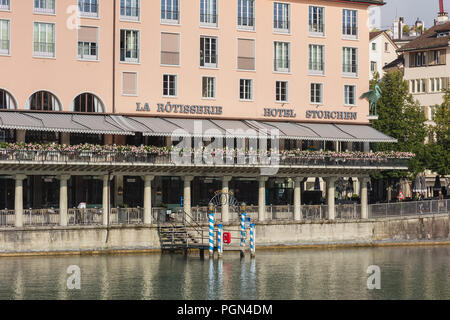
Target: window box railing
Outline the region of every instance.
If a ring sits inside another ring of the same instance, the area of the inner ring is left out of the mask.
[[[255,18],[251,17],[244,17],[238,16],[238,28],[240,29],[253,30],[255,27]]]
[[[55,14],[55,8],[47,8],[35,7],[34,10],[35,13],[50,14]]]
[[[351,39],[357,38],[358,34],[358,28],[354,26],[352,27],[346,27],[344,26],[342,30],[344,39],[345,38],[353,38]]]
[[[94,44],[90,44],[87,48],[84,44],[79,44],[78,47],[78,58],[82,60],[98,60],[97,45],[98,44],[92,43]],[[88,52],[87,54],[86,52],[86,48]]]
[[[0,54],[9,54],[10,52],[10,41],[8,40],[0,40]]]
[[[214,26],[214,27],[218,25],[218,15],[216,14],[207,14],[201,13],[200,15],[200,19],[201,25],[206,26]]]
[[[290,60],[286,59],[274,59],[274,71],[281,72],[289,72],[290,70]]]
[[[203,54],[200,58],[200,65],[201,67],[212,68],[217,68],[218,55],[207,54]]]
[[[275,32],[285,33],[289,33],[290,29],[290,21],[288,20],[283,20],[275,19],[274,22],[274,28]]]
[[[98,5],[96,4],[85,3],[83,7],[80,6],[79,9],[80,16],[89,17],[98,17]]]
[[[179,22],[180,13],[179,11],[161,10],[161,22],[163,23],[178,24]]]
[[[54,57],[55,55],[55,43],[38,42],[34,42],[34,56],[43,57]]]
[[[131,49],[121,48],[120,51],[120,60],[123,62],[138,63],[139,61],[139,49]]]
[[[127,7],[121,6],[120,11],[120,15],[121,19],[136,21],[140,20],[139,19],[140,12],[140,8],[138,7]]]
[[[10,9],[10,5],[8,4],[0,4],[0,11],[9,11]]]
[[[345,75],[352,76],[356,76],[358,72],[358,68],[356,64],[343,64],[343,68],[342,73]]]
[[[323,36],[324,34],[324,24],[310,24],[309,27],[309,34],[314,35],[319,35]]]

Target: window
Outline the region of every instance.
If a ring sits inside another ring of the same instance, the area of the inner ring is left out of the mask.
[[[161,0],[161,21],[164,23],[175,23],[175,24],[179,23],[179,14],[180,16],[179,7],[179,0]]]
[[[412,80],[412,82],[415,82],[415,85],[413,84],[414,91],[411,93],[425,93],[427,90],[427,84],[425,79],[419,79],[415,80]]]
[[[34,56],[39,57],[55,57],[55,25],[46,23],[39,23],[35,22],[34,25]]]
[[[98,17],[98,0],[78,0],[78,4],[79,10],[81,16],[94,17]]]
[[[443,89],[444,90],[447,89],[448,85],[448,78],[431,78],[429,84],[430,92],[433,93],[441,93]]]
[[[0,109],[16,109],[16,103],[14,99],[6,90],[0,89]]]
[[[252,100],[253,98],[253,90],[252,86],[253,84],[253,80],[249,79],[240,79],[240,100]]]
[[[137,86],[137,73],[131,72],[125,72],[123,73],[122,86],[122,91],[123,95],[134,96],[138,95]]]
[[[179,39],[180,35],[171,33],[161,33],[161,65],[180,65],[179,57],[180,59],[179,46]]]
[[[37,13],[54,14],[55,12],[55,0],[34,0],[34,12]]]
[[[446,63],[446,51],[445,49],[443,50],[435,50],[428,52],[429,59],[428,64],[429,65],[445,65]]]
[[[345,105],[355,105],[356,87],[353,85],[345,85],[344,91],[345,97]]]
[[[276,81],[276,101],[279,102],[287,102],[288,100],[288,82],[286,81]]]
[[[217,12],[217,0],[200,0],[200,19],[201,25],[212,26],[217,26],[218,19]]]
[[[120,3],[120,17],[123,19],[128,20],[137,21],[139,20],[140,12],[140,1],[138,0],[121,0]]]
[[[137,63],[139,62],[139,31],[133,30],[120,30],[120,61],[124,62]]]
[[[202,77],[202,97],[211,99],[215,98],[215,78],[213,77]]]
[[[0,55],[8,55],[10,52],[10,42],[9,38],[10,34],[10,26],[9,28],[10,22],[7,20],[0,20]]]
[[[96,96],[90,93],[84,93],[79,95],[74,99],[72,109],[74,112],[93,113],[103,113],[105,112],[103,104],[100,99]]]
[[[255,70],[255,40],[249,39],[238,39],[238,69],[241,70]]]
[[[311,83],[311,100],[310,100],[312,104],[322,104],[323,102],[323,85],[319,83]]]
[[[51,93],[47,91],[40,91],[35,93],[28,99],[26,108],[30,110],[47,111],[62,111],[61,105],[58,99]]]
[[[410,56],[410,67],[419,67],[426,66],[427,64],[426,57],[426,53],[424,52],[416,52],[414,53],[410,53],[409,58]]]
[[[279,3],[275,2],[274,5],[274,28],[275,32],[279,32],[288,33],[290,29],[289,10],[289,4],[285,3]]]
[[[385,52],[389,53],[389,43],[387,42],[385,42]]]
[[[410,91],[411,93],[415,93],[416,91],[415,80],[411,80],[410,83]]]
[[[355,48],[350,48],[344,47],[343,50],[343,72],[345,75],[349,75],[356,76],[356,75],[358,71],[357,53],[357,49]]]
[[[347,37],[349,37],[356,38],[357,36],[357,12],[358,11],[354,10],[343,9],[343,35]]]
[[[217,38],[213,37],[206,37],[202,36],[200,39],[200,66],[203,67],[216,68],[217,66]]]
[[[163,75],[163,96],[168,97],[175,97],[177,94],[177,76],[175,75]]]
[[[238,0],[238,27],[244,29],[249,29],[253,30],[255,25],[254,16],[254,5],[255,1],[253,0]]]
[[[376,43],[372,43],[372,51],[376,51]]]
[[[274,42],[274,71],[281,72],[289,72],[290,70],[290,44],[286,42]]]
[[[4,10],[9,11],[10,9],[10,0],[0,0],[0,10]]]
[[[309,72],[315,74],[323,74],[324,72],[324,46],[320,45],[309,45]]]
[[[324,8],[322,7],[310,6],[309,9],[309,31],[310,33],[323,35],[324,33]]]
[[[377,62],[371,61],[370,64],[370,68],[371,72],[376,72],[377,70]]]
[[[78,30],[78,58],[84,60],[98,60],[98,28],[94,27],[89,27],[81,26]]]

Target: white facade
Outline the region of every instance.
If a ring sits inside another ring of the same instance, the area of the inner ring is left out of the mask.
[[[380,77],[384,76],[383,75],[383,67],[389,63],[397,59],[398,55],[396,51],[398,48],[389,37],[386,32],[383,32],[371,39],[369,44],[370,60],[370,80],[372,80],[374,75],[375,71],[379,73]]]

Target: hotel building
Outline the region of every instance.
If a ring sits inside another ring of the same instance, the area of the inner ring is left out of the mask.
[[[359,216],[368,217],[367,180],[371,172],[395,168],[406,168],[405,160],[397,159],[377,160],[345,159],[340,154],[323,156],[320,151],[348,152],[369,151],[369,142],[395,142],[395,140],[371,128],[369,122],[369,102],[358,98],[369,89],[369,6],[383,4],[378,0],[341,1],[337,0],[160,0],[0,0],[0,138],[10,146],[1,149],[0,170],[0,206],[13,216],[11,224],[19,227],[33,223],[31,217],[35,212],[57,213],[54,223],[63,225],[74,224],[73,208],[97,208],[104,225],[117,220],[117,208],[136,209],[142,222],[148,224],[157,218],[157,208],[183,207],[185,212],[194,214],[194,207],[205,206],[217,190],[231,192],[237,200],[255,206],[255,217],[261,221],[267,219],[268,207],[284,204],[297,220],[302,219],[302,190],[314,189],[316,179],[327,198],[326,216],[331,220],[338,216],[335,206],[335,188],[340,179],[353,177],[354,193],[360,193]],[[160,153],[151,157],[117,151],[117,145],[172,147],[174,132],[185,139],[200,138],[204,144],[226,137],[251,150],[252,141],[271,130],[278,130],[277,143],[282,156],[274,174],[260,174],[267,165],[235,162],[219,165],[201,163],[176,165]],[[111,152],[77,151],[33,150],[19,143],[114,146]],[[224,223],[232,219],[228,203],[219,208]],[[289,157],[289,152],[300,154],[300,150],[316,151],[317,156]]]

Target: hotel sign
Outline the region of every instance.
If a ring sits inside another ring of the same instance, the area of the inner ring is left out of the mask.
[[[223,112],[223,108],[220,106],[206,106],[192,105],[176,104],[172,104],[169,102],[165,104],[157,103],[157,113],[178,114],[178,113],[183,114],[208,115],[221,115]],[[143,104],[138,102],[136,103],[137,107],[136,112],[150,112],[152,107],[147,103]]]
[[[315,119],[334,120],[357,120],[358,114],[357,112],[349,112],[329,111],[325,111],[310,110],[306,111],[306,118],[309,119]]]
[[[271,108],[270,108],[265,108],[264,111],[264,117],[271,117],[276,118],[274,117],[285,118],[295,118],[296,116],[296,112],[295,114],[294,109]]]

